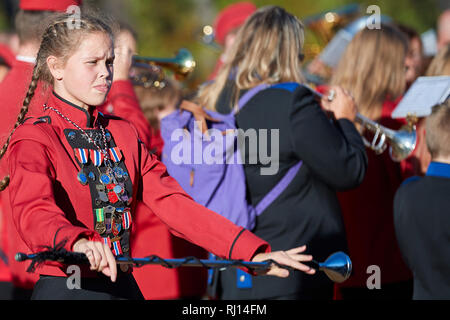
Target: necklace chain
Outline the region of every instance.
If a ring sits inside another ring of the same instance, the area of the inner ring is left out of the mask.
[[[45,104],[44,103],[43,109],[45,110],[49,109],[55,112],[56,113],[65,120],[70,123],[82,132],[83,135],[87,138],[89,142],[93,143],[96,148],[103,154],[106,160],[110,160],[109,157],[107,149],[109,149],[108,148],[105,131],[102,125],[99,122],[98,124],[101,130],[102,134],[103,141],[105,148],[106,149],[102,149],[96,142],[96,141],[91,138],[84,129],[83,129],[73,121],[58,110]]]

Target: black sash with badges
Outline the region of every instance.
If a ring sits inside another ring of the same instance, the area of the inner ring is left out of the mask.
[[[103,237],[104,243],[108,245],[116,256],[125,255],[129,252],[130,244],[130,230],[132,218],[130,208],[132,192],[132,184],[126,167],[123,160],[123,155],[121,151],[116,145],[110,131],[104,130],[105,140],[101,129],[84,130],[94,143],[90,142],[82,131],[74,129],[65,129],[64,134],[70,145],[73,149],[75,157],[80,169],[76,177],[80,184],[90,188],[93,212],[93,224],[96,231]],[[107,158],[96,146],[96,145],[107,151]],[[109,146],[104,146],[105,141]]]

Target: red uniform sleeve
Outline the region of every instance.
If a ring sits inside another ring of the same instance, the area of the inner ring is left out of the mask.
[[[153,141],[152,132],[149,123],[144,114],[141,108],[131,82],[127,80],[118,80],[113,82],[111,89],[107,96],[108,102],[113,106],[111,114],[127,120],[137,129],[139,138],[152,151],[152,139]]]
[[[242,259],[248,261],[257,253],[270,251],[270,245],[249,231],[237,226],[227,219],[197,203],[188,195],[184,191],[174,179],[168,175],[166,168],[154,155],[150,155],[143,149],[142,157],[143,191],[143,201],[168,227],[173,234],[189,241],[222,258],[231,259]]]
[[[5,64],[9,66],[10,67],[12,66],[16,59],[14,54],[8,46],[1,43],[0,44],[0,60],[3,60]]]
[[[102,241],[97,233],[88,229],[72,225],[66,218],[64,213],[55,203],[53,188],[55,181],[55,172],[48,149],[45,145],[33,140],[20,140],[10,145],[9,156],[10,183],[9,190],[14,223],[19,234],[30,249],[34,252],[43,250],[43,245],[52,247],[60,241],[66,240],[65,249],[71,250],[74,243],[81,237],[91,240]]]

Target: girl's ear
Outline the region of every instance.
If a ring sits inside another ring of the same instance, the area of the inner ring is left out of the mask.
[[[63,78],[64,73],[64,69],[61,62],[57,57],[53,56],[49,56],[46,61],[48,68],[50,72],[55,80],[62,80]]]

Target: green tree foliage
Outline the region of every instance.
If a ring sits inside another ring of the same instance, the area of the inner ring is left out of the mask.
[[[192,52],[197,63],[196,71],[186,80],[186,86],[193,87],[206,80],[212,70],[220,54],[218,50],[201,42],[201,31],[203,26],[208,24],[212,25],[217,14],[226,6],[237,1],[221,0],[99,0],[84,0],[88,5],[99,8],[132,25],[136,30],[139,36],[138,46],[140,55],[155,57],[172,57],[179,48],[186,48]],[[374,4],[379,6],[382,14],[391,17],[395,20],[415,28],[421,33],[435,27],[436,19],[440,12],[437,6],[437,0],[361,0],[355,1],[347,0],[253,0],[256,6],[261,7],[267,5],[280,5],[303,20],[322,12],[339,8],[351,4],[359,4],[363,15],[366,11],[367,7]],[[306,28],[306,45],[319,42],[316,34]],[[5,18],[0,10],[0,27],[5,28]]]

